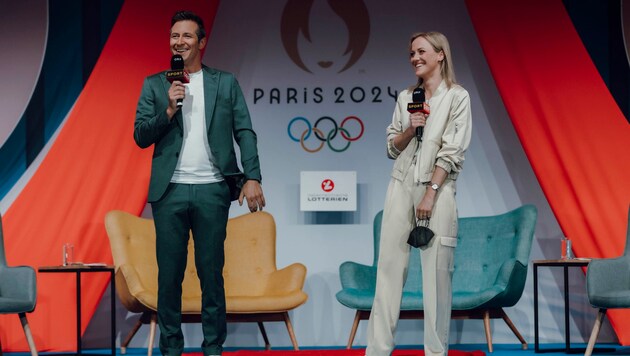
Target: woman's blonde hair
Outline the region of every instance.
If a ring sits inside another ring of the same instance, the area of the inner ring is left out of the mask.
[[[433,32],[420,32],[412,34],[409,43],[409,51],[411,48],[413,41],[419,37],[422,37],[428,41],[436,52],[438,53],[442,51],[444,55],[444,59],[440,63],[442,79],[446,81],[447,88],[449,88],[456,83],[450,48],[448,40],[443,33],[431,31]],[[421,77],[419,80],[419,84],[423,83]]]

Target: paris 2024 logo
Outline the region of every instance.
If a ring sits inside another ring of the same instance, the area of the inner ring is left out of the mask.
[[[356,63],[366,49],[370,33],[370,24],[367,7],[362,0],[327,0],[328,7],[343,21],[347,30],[347,42],[337,53],[327,53],[334,58],[317,58],[316,64],[321,68],[335,68],[335,60],[347,60],[341,67],[338,73],[344,72]],[[281,37],[284,48],[291,60],[300,68],[309,73],[313,73],[313,69],[306,64],[299,49],[300,37],[312,44],[319,45],[314,41],[331,42],[331,36],[314,39],[311,34],[311,11],[316,0],[288,0],[283,12],[281,22]],[[319,43],[321,48],[325,48],[330,43]],[[318,27],[324,27],[325,22],[318,23]],[[342,37],[346,34],[337,34],[337,37]]]

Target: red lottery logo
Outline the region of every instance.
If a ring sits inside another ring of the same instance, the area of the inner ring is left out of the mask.
[[[326,179],[322,181],[321,186],[322,190],[326,192],[331,192],[334,188],[334,182],[330,179]]]

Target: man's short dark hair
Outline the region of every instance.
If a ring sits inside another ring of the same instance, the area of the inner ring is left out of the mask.
[[[197,35],[199,41],[205,38],[206,34],[202,18],[197,15],[191,11],[177,11],[173,16],[171,22],[171,27],[176,23],[182,21],[188,20],[193,21],[198,25]]]

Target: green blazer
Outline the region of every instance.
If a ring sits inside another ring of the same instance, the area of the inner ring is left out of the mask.
[[[233,74],[203,66],[204,80],[205,118],[209,145],[216,162],[214,162],[230,187],[232,200],[237,199],[244,180],[252,179],[261,181],[260,165],[257,149],[257,136],[253,130],[249,113],[245,100],[239,85]],[[139,147],[144,148],[154,145],[148,201],[155,202],[161,198],[169,184],[174,172],[183,143],[183,117],[180,109],[170,121],[166,113],[168,105],[168,90],[171,84],[166,80],[165,71],[150,76],[145,79],[137,107],[134,129],[134,139]],[[234,140],[239,146],[243,172],[239,171],[234,146]]]

